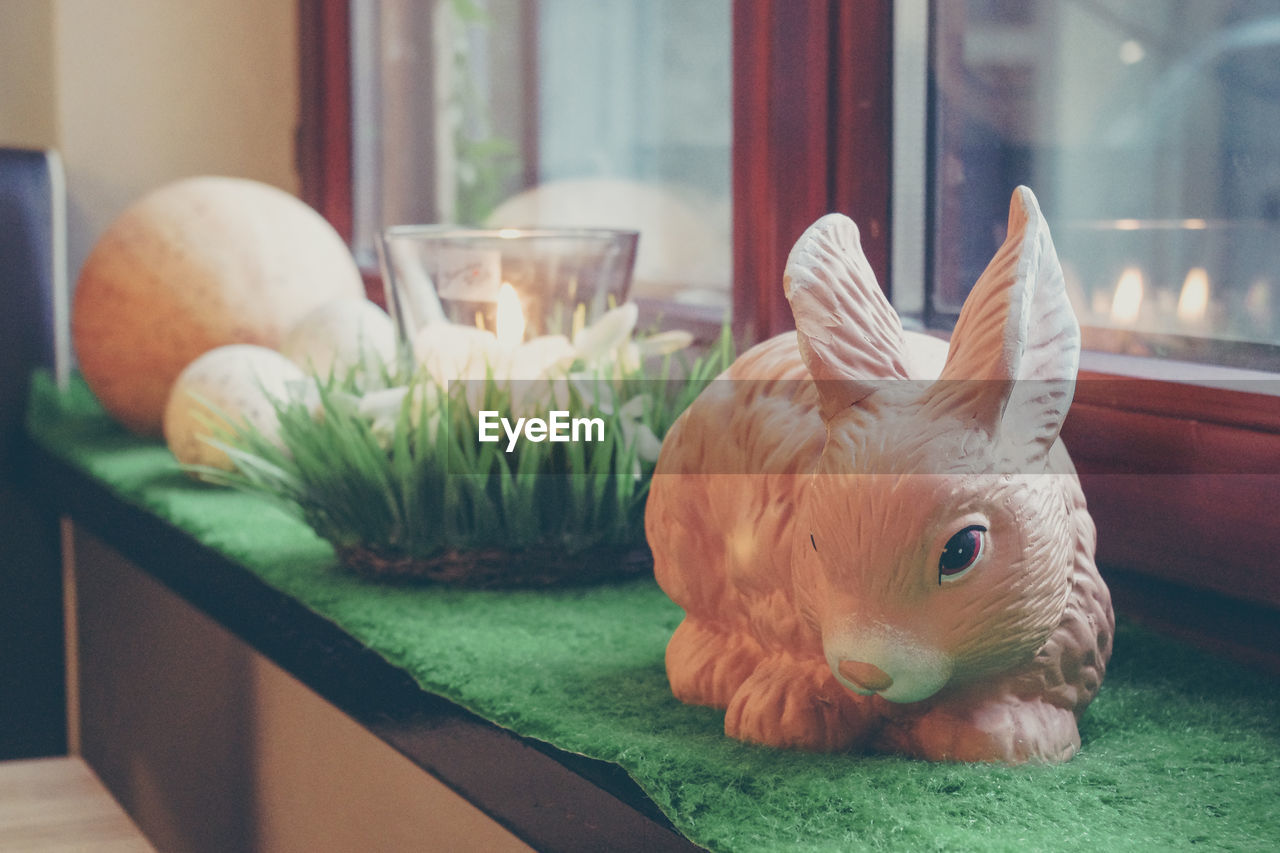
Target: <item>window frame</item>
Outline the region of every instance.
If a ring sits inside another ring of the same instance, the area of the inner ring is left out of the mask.
[[[805,226],[832,209],[849,214],[859,225],[867,257],[881,282],[891,283],[893,0],[735,0],[733,11],[733,256],[736,272],[732,303],[734,328],[741,344],[758,341],[793,327],[780,284],[785,257]],[[1154,359],[1100,359],[1087,352],[1063,436],[1082,475],[1092,514],[1100,527],[1099,563],[1199,594],[1208,591],[1271,609],[1280,608],[1280,525],[1268,525],[1257,509],[1280,488],[1280,397],[1201,385]],[[299,0],[301,52],[301,116],[297,149],[303,196],[349,240],[351,229],[349,0]],[[1134,607],[1150,604],[1151,588],[1140,583]],[[368,282],[374,296],[381,288],[375,273]]]

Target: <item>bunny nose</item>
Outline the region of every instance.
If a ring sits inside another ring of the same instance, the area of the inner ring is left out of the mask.
[[[839,674],[847,680],[869,691],[882,691],[893,685],[893,678],[878,667],[869,663],[851,660],[840,661],[838,668]]]

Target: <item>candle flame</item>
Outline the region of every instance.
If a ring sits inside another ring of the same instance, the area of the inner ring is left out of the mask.
[[[1201,267],[1195,267],[1188,271],[1182,287],[1176,310],[1178,319],[1185,323],[1197,323],[1204,319],[1207,311],[1209,292],[1209,282],[1207,271]]]
[[[1140,41],[1133,39],[1128,39],[1121,43],[1119,50],[1119,57],[1122,62],[1127,65],[1133,65],[1142,61],[1145,57],[1145,49]]]
[[[502,347],[512,348],[520,344],[524,336],[526,322],[517,292],[510,283],[503,282],[498,292],[495,323],[498,342]]]
[[[1261,316],[1270,314],[1270,298],[1271,284],[1264,278],[1259,278],[1254,281],[1247,292],[1244,303],[1251,315]]]
[[[1116,325],[1133,325],[1138,318],[1143,298],[1143,274],[1137,267],[1128,267],[1121,273],[1112,301],[1110,315],[1111,322]]]

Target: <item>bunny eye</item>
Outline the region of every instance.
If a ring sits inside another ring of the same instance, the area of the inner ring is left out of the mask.
[[[979,525],[971,525],[956,533],[948,540],[941,553],[938,564],[939,582],[956,579],[974,565],[982,552],[986,528]]]

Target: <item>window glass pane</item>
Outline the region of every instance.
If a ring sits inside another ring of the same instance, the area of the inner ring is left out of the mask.
[[[357,249],[369,253],[379,229],[392,224],[448,222],[510,226],[534,224],[639,228],[641,235],[634,295],[721,307],[727,306],[731,259],[730,177],[731,113],[730,0],[357,0],[353,3],[354,145]]]
[[[934,229],[932,290],[928,304],[937,320],[952,318],[1003,235],[1009,195],[1017,183],[1034,189],[1049,220],[1088,348],[1280,369],[1280,68],[1280,3],[1275,0],[1016,0],[948,0],[933,3],[935,94],[933,106]]]

